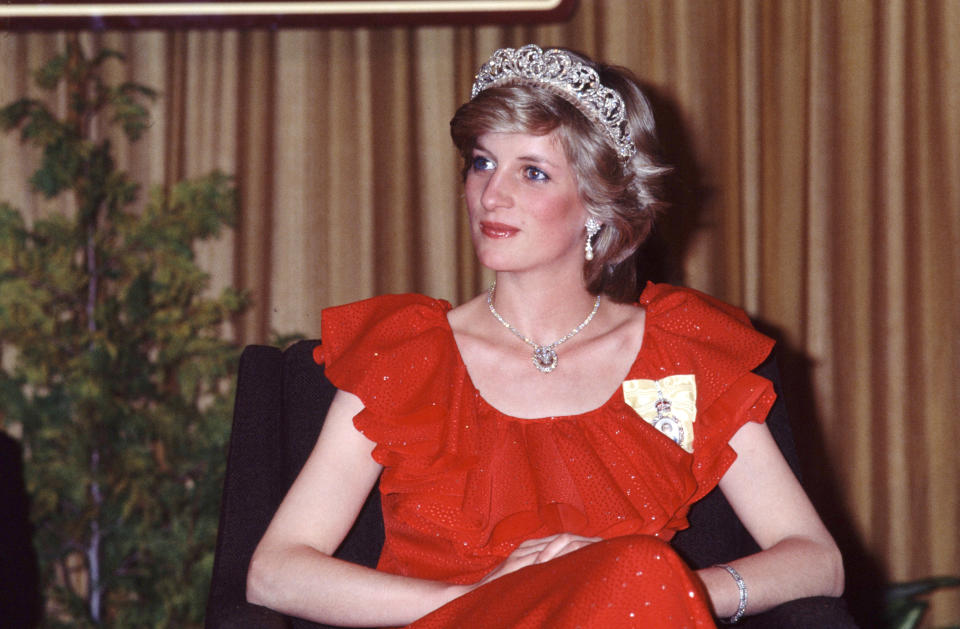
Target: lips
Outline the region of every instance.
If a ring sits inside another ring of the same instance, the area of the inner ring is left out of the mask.
[[[517,233],[519,229],[510,225],[494,222],[480,222],[481,233],[490,238],[508,238]]]

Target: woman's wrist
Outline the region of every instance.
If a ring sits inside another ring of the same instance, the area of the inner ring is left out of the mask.
[[[730,617],[721,617],[720,620],[727,624],[733,624],[739,622],[745,613],[748,597],[748,590],[745,582],[737,570],[731,566],[724,564],[717,564],[716,567],[721,568],[729,574],[736,584],[738,589],[738,605],[736,610]]]
[[[715,616],[720,619],[728,619],[736,615],[739,608],[740,594],[738,585],[725,568],[714,565],[698,570],[697,574],[707,591]]]
[[[477,586],[471,585],[453,584],[443,583],[438,592],[436,609],[472,591]]]

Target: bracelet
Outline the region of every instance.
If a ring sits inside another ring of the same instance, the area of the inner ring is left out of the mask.
[[[741,575],[731,566],[724,564],[716,564],[716,567],[725,569],[735,580],[739,591],[739,603],[738,608],[734,615],[728,618],[719,620],[725,624],[734,624],[739,622],[745,613],[747,601],[747,587]]]

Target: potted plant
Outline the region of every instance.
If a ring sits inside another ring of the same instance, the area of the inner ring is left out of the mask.
[[[132,82],[109,84],[104,78],[104,65],[124,62],[121,55],[107,49],[88,56],[76,39],[35,73],[37,85],[51,91],[63,85],[67,98],[66,114],[59,116],[41,100],[22,98],[0,109],[0,125],[40,151],[39,166],[30,179],[33,189],[48,198],[69,195],[73,210],[29,222],[10,204],[0,203],[0,425],[15,426],[21,437],[36,549],[43,578],[47,626],[200,626],[212,564],[231,401],[230,380],[235,368],[236,347],[224,338],[223,324],[246,308],[246,296],[232,289],[208,297],[209,278],[195,262],[193,244],[214,237],[233,220],[237,200],[231,178],[219,172],[164,188],[154,186],[144,203],[137,203],[141,187],[116,165],[110,140],[92,131],[116,125],[129,140],[137,140],[150,128],[149,102],[157,97],[153,90]]]

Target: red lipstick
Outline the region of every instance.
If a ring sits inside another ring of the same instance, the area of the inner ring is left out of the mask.
[[[506,224],[494,222],[481,222],[480,225],[481,230],[484,235],[490,238],[507,238],[512,236],[519,231],[517,228]]]

